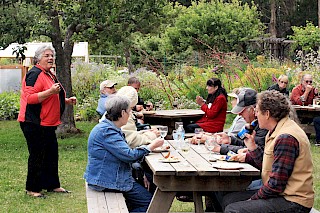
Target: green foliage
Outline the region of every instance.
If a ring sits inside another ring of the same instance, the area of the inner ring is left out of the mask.
[[[235,0],[229,3],[225,3],[219,0],[208,2],[202,1],[198,2],[187,8],[183,9],[177,18],[173,26],[166,31],[166,35],[175,52],[179,52],[187,50],[190,46],[194,50],[203,50],[208,49],[208,45],[216,48],[222,51],[241,51],[244,42],[260,35],[263,29],[263,26],[259,19],[259,15],[255,6],[249,7],[247,3],[242,5],[239,1]]]
[[[20,97],[19,93],[15,92],[2,92],[4,93],[0,93],[0,120],[7,120],[16,119],[19,112],[20,104]]]
[[[316,48],[319,48],[320,44],[320,28],[319,30],[318,26],[314,26],[312,23],[307,21],[307,23],[305,27],[299,27],[293,26],[292,29],[294,31],[294,35],[292,36],[290,36],[288,37],[292,39],[297,42],[293,45],[293,48],[295,48],[299,45],[302,49],[303,50],[309,51]]]

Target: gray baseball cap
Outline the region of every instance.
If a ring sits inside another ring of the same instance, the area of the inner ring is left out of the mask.
[[[244,108],[248,106],[255,105],[256,103],[256,99],[257,93],[254,89],[248,88],[243,88],[238,95],[237,100],[237,105],[230,111],[234,114],[238,114],[241,113],[244,109]]]

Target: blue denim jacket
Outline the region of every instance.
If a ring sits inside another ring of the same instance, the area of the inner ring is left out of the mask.
[[[132,171],[131,164],[151,152],[147,146],[143,146],[133,149],[129,147],[120,128],[116,127],[110,120],[105,119],[94,127],[89,135],[88,144],[88,160],[86,170],[84,176],[88,184],[94,185],[109,189],[113,189],[121,191],[128,191],[132,189],[134,180],[132,176]]]

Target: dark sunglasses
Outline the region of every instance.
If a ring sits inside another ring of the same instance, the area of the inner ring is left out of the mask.
[[[112,89],[115,87],[113,86],[112,87],[108,87],[106,88]]]
[[[288,82],[282,81],[279,82],[281,83],[288,84]]]
[[[310,81],[308,80],[304,81],[307,83],[311,83],[312,85],[313,81],[311,79]]]

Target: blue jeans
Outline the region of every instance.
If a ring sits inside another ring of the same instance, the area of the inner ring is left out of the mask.
[[[316,134],[316,143],[320,143],[320,117],[315,117],[313,120],[315,130]]]
[[[285,200],[282,196],[274,198],[264,199],[252,200],[248,200],[252,195],[256,193],[256,190],[254,191],[235,192],[226,195],[223,199],[222,206],[225,213],[250,213],[254,212],[267,213],[275,212],[288,213],[305,213],[310,212],[311,208],[308,208],[300,205],[300,204]]]
[[[133,183],[133,187],[130,191],[126,192],[123,192],[123,194],[126,200],[126,203],[130,212],[146,212],[148,207],[150,203],[152,198],[152,194],[149,192],[137,182],[135,182]]]

